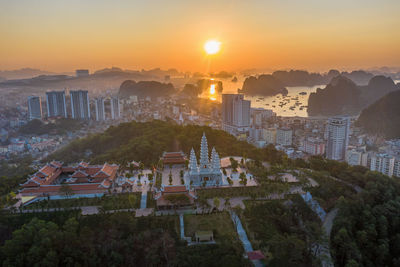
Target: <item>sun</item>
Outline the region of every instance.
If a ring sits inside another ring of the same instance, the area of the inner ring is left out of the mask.
[[[210,94],[213,95],[214,95],[216,91],[215,88],[215,84],[211,84],[210,89]]]
[[[204,50],[205,50],[207,54],[212,55],[218,53],[220,50],[221,43],[219,41],[215,40],[208,40],[204,45]]]

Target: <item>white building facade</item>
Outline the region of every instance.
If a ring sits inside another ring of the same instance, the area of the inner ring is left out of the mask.
[[[327,129],[327,137],[326,156],[328,159],[337,160],[345,160],[345,155],[347,148],[349,139],[350,123],[350,119],[347,117],[333,117],[328,120]]]
[[[193,147],[190,154],[189,169],[186,175],[188,176],[191,185],[196,186],[214,186],[222,184],[222,175],[219,156],[214,147],[211,153],[211,159],[209,156],[207,139],[204,133],[201,140],[200,155],[200,159],[198,163]]]

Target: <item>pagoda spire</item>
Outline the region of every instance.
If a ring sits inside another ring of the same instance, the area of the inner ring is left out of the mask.
[[[220,161],[218,153],[216,152],[215,147],[213,147],[211,155],[211,167],[213,170],[214,171],[219,171],[220,169]]]
[[[202,141],[201,139],[200,157],[200,164],[201,170],[205,170],[209,168],[209,159],[208,146],[207,139],[204,132],[203,131]]]
[[[193,148],[192,148],[190,153],[189,170],[189,171],[191,174],[196,173],[198,172],[197,159]]]

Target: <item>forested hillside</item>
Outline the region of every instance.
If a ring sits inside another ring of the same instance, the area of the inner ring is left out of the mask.
[[[362,111],[356,123],[358,126],[362,127],[365,131],[369,133],[379,135],[388,138],[400,138],[400,91],[395,91],[386,95]]]
[[[147,165],[158,163],[160,157],[164,151],[182,151],[188,155],[192,146],[198,154],[200,142],[203,131],[206,135],[210,147],[214,146],[221,157],[228,156],[243,156],[255,159],[272,160],[282,160],[282,153],[276,151],[272,146],[265,149],[259,149],[243,141],[239,141],[234,137],[223,131],[194,125],[182,126],[171,123],[160,121],[153,121],[142,123],[137,122],[123,123],[116,127],[111,127],[103,133],[94,135],[74,141],[69,145],[51,155],[49,159],[56,159],[65,162],[76,162],[80,160],[87,160],[93,163],[113,162],[120,163],[125,163],[133,160],[140,161]]]

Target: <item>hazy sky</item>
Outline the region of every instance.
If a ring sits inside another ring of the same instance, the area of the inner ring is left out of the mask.
[[[400,66],[400,0],[262,0],[258,1],[244,0],[233,1],[215,0],[192,1],[188,0],[144,0],[138,1],[108,0],[0,0],[0,69],[11,69],[30,67],[56,71],[69,71],[79,68],[96,69],[113,66],[134,69],[159,67],[193,71],[206,71],[211,63],[211,70],[237,70],[251,68],[306,68],[312,70],[325,70],[329,68],[353,68],[379,66]],[[210,59],[203,53],[203,43],[209,39],[218,39],[222,44],[222,52]]]

